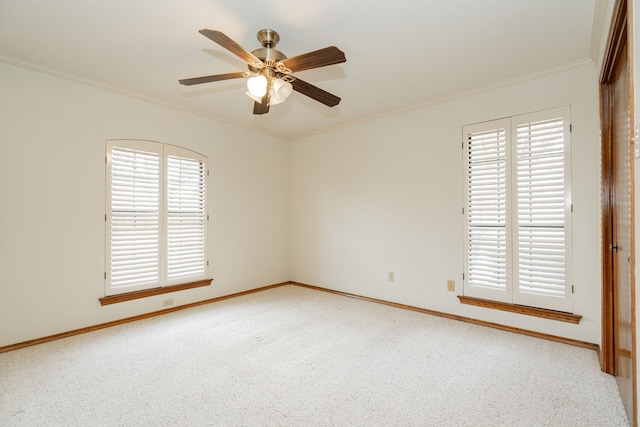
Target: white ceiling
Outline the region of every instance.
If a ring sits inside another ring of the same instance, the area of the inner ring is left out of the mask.
[[[175,106],[246,127],[290,139],[424,105],[504,81],[592,60],[597,55],[606,0],[273,0],[267,1],[245,0],[0,0],[0,60]],[[204,28],[219,30],[250,51],[261,46],[254,35],[262,28],[275,29],[281,36],[277,48],[289,57],[334,44],[346,53],[347,63],[295,73],[300,78],[342,98],[340,105],[330,108],[296,92],[284,103],[273,107],[266,116],[252,115],[253,102],[245,94],[245,79],[230,80],[187,87],[178,84],[178,79],[247,70],[245,62],[197,32]]]

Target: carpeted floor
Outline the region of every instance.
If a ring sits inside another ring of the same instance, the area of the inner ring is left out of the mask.
[[[216,425],[258,426],[624,426],[628,425],[613,377],[601,372],[594,351],[290,285],[11,352],[0,354],[0,426],[199,426]]]

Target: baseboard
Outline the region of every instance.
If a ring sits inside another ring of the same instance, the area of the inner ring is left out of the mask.
[[[480,320],[462,316],[427,309],[344,292],[298,282],[288,281],[228,295],[209,299],[148,313],[73,330],[0,347],[0,353],[11,351],[64,338],[128,323],[169,313],[193,307],[238,297],[275,288],[286,285],[293,285],[315,290],[386,305],[427,314],[484,326],[515,333],[562,343],[594,350],[600,355],[600,347],[596,344],[548,334]]]
[[[0,347],[0,353],[11,351],[64,338],[128,323],[165,314],[197,306],[216,302],[271,289],[290,284],[290,282],[284,282],[219,297],[209,299],[148,313],[143,314],[86,327],[56,334]]]
[[[363,296],[297,282],[289,282],[293,285],[353,298],[355,298],[417,312],[475,324],[501,330],[520,334],[566,344],[594,350],[599,354],[600,352],[600,345],[578,340],[543,333],[490,322],[452,314],[422,308]]]

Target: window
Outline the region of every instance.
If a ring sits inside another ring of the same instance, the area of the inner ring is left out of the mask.
[[[106,285],[105,295],[112,295],[193,282],[207,278],[207,230],[206,177],[208,173],[207,158],[201,154],[178,147],[150,141],[136,140],[109,140],[107,144],[107,197],[106,232],[107,236]]]
[[[463,127],[463,143],[465,178],[465,253],[464,292],[466,296],[572,313],[570,153],[570,107],[554,109],[471,125]]]

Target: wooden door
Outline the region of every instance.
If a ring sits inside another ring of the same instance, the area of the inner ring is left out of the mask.
[[[633,302],[631,262],[632,249],[631,244],[631,214],[632,210],[631,199],[631,146],[630,142],[628,93],[629,89],[626,50],[626,46],[616,67],[613,85],[612,150],[614,166],[613,184],[614,220],[612,225],[613,241],[612,251],[613,283],[614,360],[614,372],[622,398],[631,421],[633,418],[633,326]]]
[[[633,217],[634,213],[634,177],[632,131],[633,125],[632,95],[630,81],[626,0],[617,2],[608,50],[601,81],[602,136],[603,222],[603,332],[602,363],[604,370],[615,375],[626,412],[633,425],[637,425],[636,414],[635,334],[634,233]]]

